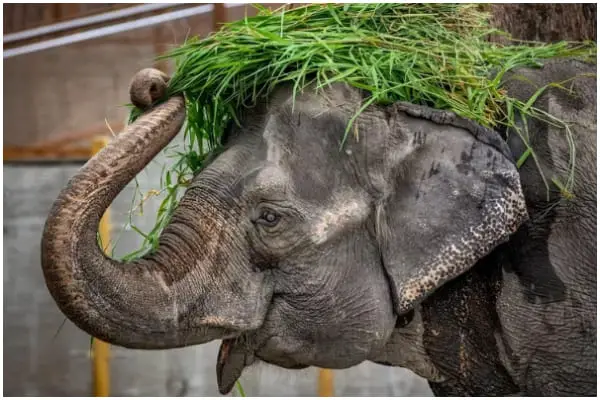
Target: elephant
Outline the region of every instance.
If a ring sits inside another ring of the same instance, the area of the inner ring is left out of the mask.
[[[504,77],[503,87],[509,95],[526,103],[546,83],[568,81],[567,90],[550,86],[532,105],[569,123],[577,162],[569,164],[571,150],[563,129],[541,119],[518,119],[536,155],[517,168],[517,160],[527,148],[513,129],[488,128],[448,111],[403,102],[371,105],[361,113],[343,147],[344,130],[369,93],[339,82],[323,88],[308,87],[295,95],[291,85],[282,84],[252,108],[240,110],[239,123],[229,125],[221,140],[222,148],[194,177],[160,237],[158,249],[128,263],[107,257],[97,243],[98,221],[116,196],[179,132],[186,116],[184,95],[166,96],[169,76],[152,68],[139,71],[130,84],[131,101],[145,112],[80,169],[59,194],[47,218],[41,243],[43,272],[48,289],[62,312],[83,331],[110,344],[137,349],[171,349],[222,340],[216,366],[219,391],[228,393],[247,366],[261,361],[292,370],[312,366],[342,370],[366,361],[407,368],[428,380],[434,395],[596,395],[596,94],[595,65],[575,59],[548,60],[539,68],[520,68]],[[542,176],[562,176],[572,168],[575,179],[570,198],[551,183],[547,188]]]

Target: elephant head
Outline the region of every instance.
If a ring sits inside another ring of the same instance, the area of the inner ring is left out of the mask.
[[[130,348],[167,349],[223,339],[217,367],[220,390],[227,393],[245,366],[258,359],[287,368],[308,367],[347,368],[363,361],[386,345],[398,319],[443,284],[461,274],[518,228],[527,216],[518,174],[507,147],[496,133],[449,113],[404,103],[370,107],[361,114],[342,149],[341,144],[349,120],[360,107],[364,94],[341,83],[323,90],[307,89],[293,100],[291,87],[282,86],[266,101],[243,113],[240,126],[231,125],[223,139],[224,151],[194,178],[161,236],[158,251],[126,264],[107,257],[97,244],[97,229],[101,215],[120,191],[179,131],[185,116],[184,98],[176,95],[139,118],[80,170],[61,192],[48,217],[42,240],[42,264],[47,286],[63,313],[80,328],[103,341]],[[147,108],[165,93],[167,78],[154,70],[143,70],[134,78],[131,88],[132,103]]]

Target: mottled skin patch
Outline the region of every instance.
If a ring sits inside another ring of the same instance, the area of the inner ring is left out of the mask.
[[[432,260],[425,263],[422,271],[415,273],[418,277],[405,280],[397,292],[402,293],[397,312],[405,312],[411,309],[413,304],[422,299],[445,282],[468,268],[494,248],[516,230],[520,223],[527,215],[521,195],[518,181],[514,180],[515,191],[506,190],[505,198],[496,199],[493,205],[480,207],[485,214],[482,225],[469,228],[469,232],[457,238],[451,238],[452,244],[442,248],[439,254]],[[507,214],[515,218],[506,218]]]
[[[380,210],[378,224],[387,226],[378,229],[382,234],[380,240],[383,247],[383,261],[393,285],[396,312],[401,315],[410,310],[437,288],[464,272],[501,242],[505,241],[528,218],[518,175],[513,163],[507,158],[509,149],[495,134],[449,113],[405,104],[394,105],[399,114],[389,123],[394,127],[394,139],[401,143],[415,131],[429,139],[420,141],[410,140],[411,146],[417,145],[403,162],[409,166],[403,169],[391,169],[393,186],[379,204]],[[489,159],[493,161],[494,169],[487,168]],[[407,196],[414,191],[419,196]],[[392,158],[397,162],[398,156],[393,154]],[[433,167],[438,173],[434,174],[430,172]],[[465,168],[471,170],[469,174],[464,173]]]

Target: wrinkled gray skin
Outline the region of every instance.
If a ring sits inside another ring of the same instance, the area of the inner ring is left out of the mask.
[[[371,107],[363,112],[341,152],[340,143],[348,120],[359,107],[364,94],[341,84],[319,93],[307,89],[292,105],[290,87],[282,87],[266,102],[242,115],[242,127],[231,126],[224,140],[224,149],[193,181],[163,235],[158,251],[128,264],[107,258],[95,242],[99,217],[124,186],[174,137],[184,118],[183,98],[177,96],[150,110],[83,167],[61,193],[48,217],[42,241],[42,265],[48,288],[65,315],[86,332],[108,342],[129,348],[166,349],[223,339],[216,366],[220,391],[228,393],[244,368],[258,359],[287,368],[319,367],[346,368],[367,360],[409,368],[429,380],[434,393],[441,395],[563,395],[596,393],[596,77],[582,77],[574,81],[572,95],[551,88],[535,105],[572,124],[577,160],[573,201],[562,201],[554,190],[547,202],[545,187],[531,159],[519,172],[513,160],[523,151],[519,138],[488,130],[448,113],[407,104]],[[561,130],[530,120],[527,127],[541,164],[549,178],[568,169],[568,154]],[[510,94],[526,101],[543,83],[561,81],[583,72],[595,73],[595,67],[569,61],[548,63],[543,69],[520,71],[530,81],[510,80],[505,85]],[[164,93],[166,77],[153,70],[143,70],[132,81],[132,102],[146,108]]]

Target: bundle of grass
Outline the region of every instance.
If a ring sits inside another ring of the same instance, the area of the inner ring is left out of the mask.
[[[157,245],[158,235],[167,222],[177,202],[177,194],[193,174],[201,169],[208,153],[218,148],[220,138],[228,121],[235,120],[240,108],[250,107],[273,90],[279,83],[292,83],[296,93],[312,82],[321,87],[340,80],[372,94],[356,115],[371,104],[405,101],[451,111],[489,127],[514,127],[515,118],[542,118],[553,124],[564,127],[569,140],[569,128],[555,118],[531,106],[545,88],[541,88],[526,104],[508,96],[499,86],[506,71],[521,67],[534,67],[547,58],[572,57],[596,60],[595,43],[526,44],[514,42],[510,45],[500,45],[487,40],[490,34],[499,34],[489,24],[489,15],[479,5],[459,4],[329,4],[271,11],[261,7],[257,16],[224,25],[221,30],[204,39],[193,39],[165,56],[176,60],[176,70],[170,82],[170,94],[183,93],[187,101],[187,124],[184,151],[177,154],[178,160],[174,167],[166,172],[160,184],[168,193],[159,211],[155,228],[145,236],[145,245],[133,257]],[[562,181],[554,181],[567,196],[572,185],[572,174]],[[524,132],[522,136],[527,148],[517,165],[522,164],[527,157],[534,157]],[[351,131],[353,118],[347,127],[345,136]],[[557,82],[556,87],[566,83]]]

